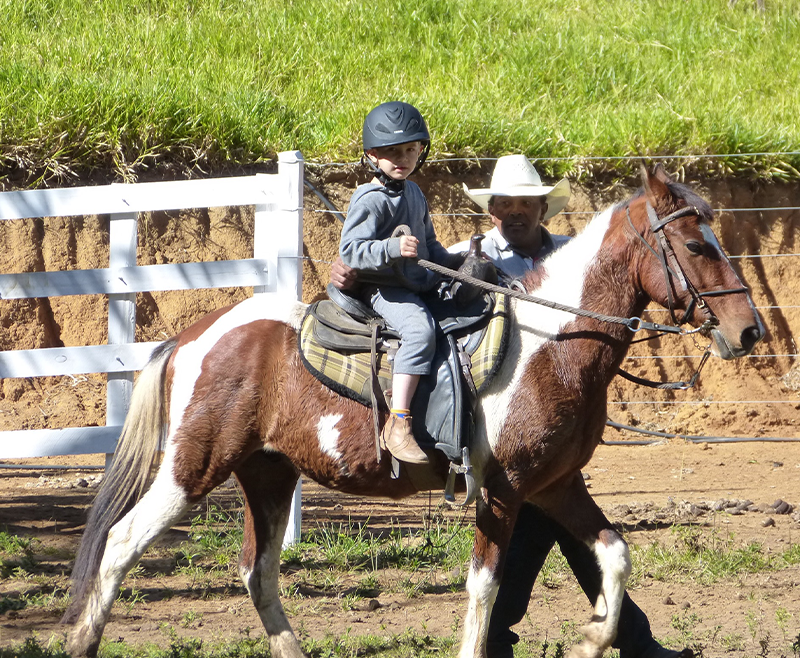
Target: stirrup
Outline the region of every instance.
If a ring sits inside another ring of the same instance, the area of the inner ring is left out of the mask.
[[[452,506],[461,507],[465,507],[474,502],[477,496],[477,489],[471,466],[468,447],[462,447],[462,464],[455,464],[451,460],[444,492],[445,501]],[[454,492],[456,475],[463,474],[465,479],[466,489],[466,493],[464,501],[459,503],[455,498]]]

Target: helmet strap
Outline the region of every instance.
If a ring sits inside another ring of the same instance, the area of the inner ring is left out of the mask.
[[[362,164],[369,168],[382,185],[393,191],[399,192],[405,189],[405,180],[396,180],[391,178],[382,170],[373,163],[366,153],[363,153],[361,159]]]

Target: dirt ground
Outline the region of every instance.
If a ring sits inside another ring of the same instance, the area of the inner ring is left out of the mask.
[[[779,554],[800,543],[797,484],[800,473],[800,443],[691,444],[680,440],[652,446],[601,446],[584,472],[595,498],[632,545],[647,547],[655,542],[668,549],[682,542],[680,529],[695,531],[694,541],[706,546],[727,541],[730,551],[758,541],[767,553]],[[655,636],[673,647],[687,642],[703,649],[704,656],[790,656],[800,630],[800,564],[785,569],[748,574],[708,585],[683,576],[664,580],[640,573],[630,594],[649,616]],[[116,642],[169,644],[168,628],[179,636],[213,642],[262,634],[259,618],[239,582],[233,577],[204,582],[176,573],[175,548],[187,538],[188,520],[160,541],[159,548],[124,585],[145,598],[135,603],[117,601],[104,637]],[[292,624],[302,638],[350,635],[396,635],[407,631],[447,637],[460,630],[467,599],[463,586],[453,591],[446,585],[454,574],[424,574],[435,586],[411,599],[400,582],[410,574],[387,569],[375,573],[382,588],[376,597],[360,599],[351,608],[343,603],[363,574],[341,577],[331,589],[300,587],[302,597],[283,598]],[[91,480],[99,472],[86,470],[54,471],[46,468],[66,458],[50,458],[42,469],[0,472],[0,506],[5,532],[38,539],[35,550],[37,566],[28,577],[0,580],[0,598],[66,588],[70,562],[80,538],[85,510],[96,491]],[[474,519],[474,508],[464,512],[441,507],[441,494],[420,495],[405,501],[372,500],[332,493],[306,481],[303,492],[303,531],[328,522],[347,526],[366,523],[373,533],[393,527],[416,532],[435,514],[453,521]],[[591,614],[586,600],[572,576],[536,584],[526,619],[515,629],[526,640],[557,640]],[[43,642],[66,631],[57,621],[63,608],[56,602],[0,613],[0,646],[10,646],[34,634]],[[237,503],[236,490],[223,488],[213,495],[214,504]],[[281,576],[281,589],[289,591],[300,575],[285,566]],[[102,456],[82,456],[68,461],[102,464]],[[772,505],[781,499],[792,506],[780,515]],[[200,505],[189,516],[203,513]]]
[[[593,495],[631,544],[646,546],[656,541],[670,547],[682,539],[674,527],[700,529],[699,542],[743,546],[754,540],[778,555],[800,539],[798,511],[770,507],[780,500],[799,506],[800,442],[691,443],[675,438],[657,446],[601,446],[585,470]],[[609,418],[625,425],[686,436],[797,439],[800,420],[800,369],[794,357],[800,320],[796,301],[800,292],[797,257],[736,259],[737,264],[769,331],[754,357],[735,362],[709,361],[694,390],[672,393],[637,387],[618,378],[610,390]],[[649,615],[656,635],[674,646],[691,641],[704,648],[704,655],[797,655],[800,630],[800,566],[706,585],[696,581],[663,581],[647,573],[638,579],[632,596]],[[0,580],[0,599],[39,589],[41,580],[63,591],[99,471],[49,470],[56,465],[100,465],[102,456],[26,459],[36,470],[0,469],[0,530],[38,539],[36,575]],[[147,597],[131,606],[118,603],[105,637],[129,642],[166,641],[163,623],[179,634],[213,640],[260,632],[260,622],[236,579],[205,588],[174,573],[174,567],[155,558],[127,584]],[[348,586],[346,582],[333,593],[322,591],[287,600],[289,618],[302,637],[320,638],[328,634],[395,634],[409,629],[447,637],[459,627],[466,605],[466,592],[445,587],[410,599],[397,585],[350,611],[341,603]],[[0,222],[0,273],[106,267],[108,259],[108,218],[86,217]],[[250,257],[253,213],[213,209],[147,215],[140,224],[139,264]],[[99,374],[74,377],[0,380],[0,429],[54,428],[105,424],[105,378]],[[99,344],[107,339],[105,297],[76,297],[0,302],[0,350]],[[405,502],[371,501],[325,492],[312,483],[304,483],[303,529],[324,521],[365,522],[374,527],[420,528],[440,504],[440,495],[421,495]],[[796,211],[722,213],[713,227],[729,255],[793,254],[799,251],[800,217]],[[430,202],[438,235],[445,246],[488,227],[459,190],[462,181],[475,188],[488,182],[488,169],[440,167],[419,180]],[[244,290],[142,293],[137,300],[137,341],[158,340],[175,334],[206,313],[248,295]],[[560,583],[537,584],[526,619],[517,630],[527,639],[558,638],[569,624],[586,620],[590,611],[575,581],[569,578]],[[304,299],[308,301],[323,292],[338,243],[340,224],[313,193],[306,191],[304,225]],[[689,378],[699,350],[689,341],[665,338],[634,347],[623,366],[634,375],[657,380]],[[698,182],[698,190],[717,208],[799,207],[798,186],[731,180]],[[568,213],[552,219],[549,227],[554,233],[577,234],[593,212],[631,193],[630,185],[574,185]],[[0,613],[0,647],[35,633],[43,639],[62,632],[58,601]],[[341,210],[360,177],[348,169],[308,169],[308,180]],[[186,523],[166,535],[164,547],[176,546],[186,538]],[[648,439],[641,435],[607,429],[605,441]],[[235,489],[222,489],[217,500],[237,502]],[[379,579],[396,584],[404,575],[387,571]],[[281,585],[290,589],[295,573],[283,572]],[[444,510],[445,517],[459,520],[464,513]],[[656,309],[648,319],[666,320]]]

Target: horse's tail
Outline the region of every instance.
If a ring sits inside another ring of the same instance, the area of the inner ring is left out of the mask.
[[[62,619],[62,623],[74,623],[80,614],[86,597],[98,573],[110,530],[136,503],[144,493],[154,474],[167,430],[167,415],[164,386],[167,363],[177,344],[174,338],[163,343],[155,349],[150,360],[140,374],[133,391],[130,409],[127,415],[112,463],[105,477],[91,508],[71,576],[71,603]]]

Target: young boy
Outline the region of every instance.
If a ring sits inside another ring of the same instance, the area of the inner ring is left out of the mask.
[[[427,463],[428,459],[415,440],[411,430],[410,405],[420,377],[429,373],[435,349],[435,322],[418,293],[430,290],[440,281],[438,275],[418,265],[414,259],[420,257],[444,265],[453,264],[458,257],[448,252],[436,239],[426,200],[419,186],[405,179],[425,162],[430,144],[430,136],[424,119],[416,108],[404,102],[386,102],[373,109],[366,117],[363,128],[363,163],[375,173],[372,181],[358,187],[352,196],[341,236],[340,255],[346,265],[359,271],[359,281],[365,283],[360,296],[401,335],[401,346],[394,359],[391,415],[381,435],[381,444],[400,461],[411,463]],[[403,224],[411,234],[392,237],[395,229]]]

